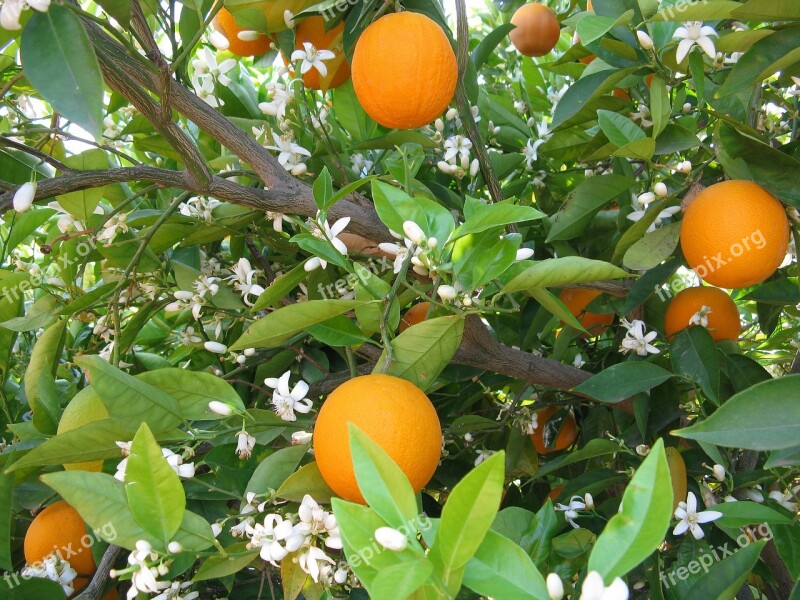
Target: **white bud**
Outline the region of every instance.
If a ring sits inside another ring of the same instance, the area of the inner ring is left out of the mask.
[[[534,255],[534,250],[529,248],[520,248],[516,253],[516,258],[515,256],[516,261],[526,260],[530,258]]]
[[[333,578],[336,583],[341,585],[345,583],[347,579],[347,570],[340,568],[334,572]]]
[[[666,185],[662,182],[655,183],[654,190],[655,194],[660,197],[666,197],[669,195],[669,191]]]
[[[639,30],[637,33],[637,37],[639,42],[643,49],[648,50],[653,49],[654,45],[652,38],[644,31]]]
[[[692,106],[692,105],[688,102],[683,105],[682,109],[684,113],[689,113],[691,112],[693,107]]]
[[[204,343],[205,349],[212,353],[219,354],[225,354],[228,350],[227,346],[221,343],[212,341],[208,341]]]
[[[240,365],[244,365],[245,364],[247,359],[246,358],[244,355],[238,355],[236,358],[235,362]]]
[[[256,349],[254,348],[246,348],[243,353],[246,357],[250,358],[256,355]]]
[[[464,434],[464,439],[466,443],[471,443],[475,440],[474,439],[471,433],[468,432]]]
[[[307,173],[307,167],[305,163],[300,163],[294,166],[293,166],[290,172],[296,177],[299,177]]]
[[[209,36],[209,40],[212,45],[218,50],[223,51],[229,49],[229,42],[227,38],[221,33],[217,31],[213,31]]]
[[[215,538],[219,536],[219,535],[222,531],[222,526],[218,523],[211,523],[211,527],[212,533]]]
[[[595,174],[594,170],[592,169],[585,169],[584,174],[585,177],[589,178],[594,176]]]
[[[425,235],[421,228],[413,221],[405,221],[403,224],[403,230],[406,238],[407,238],[416,245],[424,245],[426,241]]]
[[[641,444],[636,446],[636,452],[641,456],[646,456],[648,455],[650,451],[650,447],[649,446],[644,444]]]
[[[682,162],[677,165],[676,170],[679,172],[686,174],[690,174],[692,170],[692,162],[687,160]]]
[[[177,554],[182,553],[183,549],[182,545],[178,542],[177,541],[173,541],[168,544],[167,550],[172,554]]]
[[[295,14],[291,10],[286,9],[283,15],[285,24],[288,29],[292,29],[296,26],[294,20]]]
[[[208,405],[208,409],[213,412],[222,416],[230,416],[233,412],[233,407],[226,403],[219,401],[210,401]]]
[[[720,464],[715,464],[712,468],[712,473],[714,477],[717,481],[721,482],[725,481],[726,475],[726,470],[724,466]]]
[[[444,128],[444,123],[442,119],[441,118],[437,118],[434,123],[434,124],[436,131],[441,132],[439,133],[443,132]]]
[[[594,510],[595,507],[592,495],[590,493],[586,493],[584,497],[584,501],[586,510]]]
[[[555,573],[550,573],[546,579],[546,584],[548,593],[550,600],[562,600],[564,593],[563,583],[560,577]]]
[[[404,534],[394,528],[388,527],[381,527],[376,530],[374,535],[377,542],[386,549],[399,552],[405,549],[408,544],[408,540]]]
[[[475,177],[478,173],[480,168],[480,164],[478,159],[476,158],[471,162],[469,172],[471,177]]]
[[[312,437],[312,433],[304,431],[299,431],[292,433],[291,437],[293,445],[303,445],[311,443]]]
[[[449,121],[454,119],[458,116],[458,112],[456,108],[450,108],[446,113],[445,118]]]
[[[453,286],[447,285],[440,285],[437,290],[438,296],[443,300],[452,300],[456,298],[457,292]]]
[[[251,42],[258,41],[262,34],[260,32],[252,30],[243,30],[238,33],[237,37],[240,41],[247,42]]]
[[[188,301],[192,300],[193,296],[194,296],[193,292],[189,291],[178,291],[173,294],[177,300]]]
[[[429,249],[433,249],[437,248],[438,244],[438,240],[436,237],[432,237],[427,240],[427,245]]]
[[[37,185],[35,182],[27,182],[18,188],[13,197],[13,209],[19,213],[24,212],[30,209],[32,205],[35,196]]]

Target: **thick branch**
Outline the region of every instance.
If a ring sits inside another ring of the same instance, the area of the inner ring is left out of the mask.
[[[102,596],[105,588],[110,578],[110,572],[117,560],[123,552],[123,548],[112,544],[108,546],[103,556],[102,560],[89,584],[75,598],[75,600],[99,600]]]

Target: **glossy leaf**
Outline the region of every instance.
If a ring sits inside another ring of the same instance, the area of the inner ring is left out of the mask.
[[[708,330],[702,327],[689,327],[677,333],[670,346],[670,356],[674,373],[684,377],[697,384],[712,401],[718,401],[720,381],[720,363],[717,349]]]
[[[573,392],[584,394],[601,402],[616,403],[633,396],[638,393],[647,391],[663,383],[672,377],[672,373],[652,363],[641,361],[628,361],[610,366],[573,389]]]
[[[537,287],[557,287],[565,285],[612,279],[623,279],[631,276],[629,273],[618,267],[602,261],[579,257],[563,257],[536,262],[506,284],[501,291],[505,293],[524,291]]]
[[[253,492],[257,494],[264,494],[271,490],[278,490],[291,474],[295,472],[301,461],[308,451],[308,445],[299,445],[280,449],[270,455],[259,464],[249,481],[246,488],[246,492]]]
[[[633,183],[631,179],[618,175],[606,175],[587,179],[578,184],[562,208],[553,218],[553,223],[547,237],[547,242],[572,239],[578,236],[584,231],[598,211],[613,199],[629,189]],[[577,85],[569,89],[574,89]]]
[[[406,561],[379,571],[375,578],[371,592],[373,598],[410,598],[414,592],[423,585],[433,572],[433,566],[430,561],[425,558],[420,558],[410,561]]]
[[[309,495],[320,503],[329,503],[331,499],[335,494],[323,479],[316,462],[312,462],[303,466],[289,476],[277,490],[276,495],[283,499],[294,502],[301,502],[305,495]]]

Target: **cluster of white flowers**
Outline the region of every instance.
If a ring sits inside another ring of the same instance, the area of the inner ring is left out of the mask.
[[[446,112],[444,120],[440,118],[434,122],[434,131],[433,140],[438,144],[442,144],[442,159],[437,164],[438,170],[462,180],[468,173],[470,177],[475,177],[478,173],[480,166],[479,159],[471,159],[472,142],[467,136],[456,132],[462,128],[462,122],[456,109],[452,108]],[[480,121],[479,110],[477,106],[472,106],[471,113],[476,122]],[[450,126],[453,133],[445,138],[445,131]]]
[[[609,586],[606,586],[602,577],[597,571],[590,571],[582,582],[580,600],[628,600],[629,596],[629,589],[623,580],[619,577],[615,578]],[[546,586],[550,600],[562,600],[564,597],[564,588],[563,583],[559,575],[555,573],[550,573],[546,579]]]
[[[215,54],[209,48],[205,47],[200,52],[199,56],[192,60],[193,72],[191,81],[196,94],[205,102],[213,107],[223,106],[222,100],[215,95],[217,83],[226,87],[230,84],[232,79],[226,74],[236,67],[236,61],[232,59],[227,59],[218,64]]]
[[[643,218],[647,212],[649,205],[656,199],[656,194],[649,191],[638,196],[633,204],[636,210],[628,214],[627,218],[633,222],[637,222]],[[654,231],[662,225],[665,219],[669,219],[681,212],[681,206],[673,206],[662,209],[652,224],[648,227],[647,232],[649,233]]]
[[[200,219],[208,223],[214,223],[213,210],[222,203],[215,199],[198,196],[189,199],[180,205],[179,210],[181,214],[188,217]]]
[[[275,144],[266,146],[267,149],[272,150],[278,153],[278,160],[281,165],[294,176],[299,176],[304,175],[307,171],[307,167],[304,161],[308,159],[311,155],[310,151],[295,142],[293,133],[290,131],[280,135],[274,131],[272,135]]]
[[[232,281],[234,285],[234,289],[240,293],[245,304],[249,306],[253,306],[258,297],[265,291],[263,287],[253,281],[262,271],[253,268],[248,258],[241,257],[238,261],[230,270],[233,274],[226,278],[228,281]],[[251,301],[251,296],[255,299]]]
[[[282,420],[291,422],[296,421],[296,417],[295,412],[303,414],[307,414],[311,411],[313,404],[312,400],[306,397],[309,390],[309,385],[303,380],[298,381],[292,389],[289,385],[291,372],[287,371],[279,378],[268,378],[264,380],[264,384],[274,390],[272,400],[272,404],[276,413]]]
[[[97,240],[107,246],[111,244],[119,232],[127,232],[129,228],[126,222],[128,217],[128,215],[121,213],[112,216],[112,217],[107,220],[102,230],[97,235]]]
[[[177,454],[171,450],[163,447],[161,450],[163,456],[169,465],[178,476],[182,478],[192,478],[195,474],[195,464],[190,462],[184,462],[184,456]],[[114,477],[121,482],[125,482],[126,476],[126,470],[131,446],[131,442],[116,441],[116,445],[120,447],[122,453],[125,457],[118,463]]]
[[[550,136],[548,123],[544,120],[542,121],[536,124],[537,136],[538,136],[536,140],[528,139],[526,145],[522,150],[526,167],[525,166],[526,171],[533,171],[533,163],[538,160],[538,148],[547,141]]]
[[[622,324],[627,330],[626,335],[621,344],[620,352],[626,354],[633,351],[640,356],[646,356],[649,354],[657,354],[661,351],[650,343],[658,336],[656,330],[646,334],[645,324],[642,320],[627,321],[627,319],[623,319]]]
[[[410,266],[413,271],[422,276],[427,276],[438,269],[438,264],[433,253],[439,246],[438,240],[434,237],[428,238],[420,226],[412,221],[405,221],[403,225],[404,235],[390,232],[393,237],[403,241],[403,245],[392,242],[379,244],[379,249],[395,257],[393,270],[395,274],[399,273],[409,254],[412,255]]]
[[[138,540],[135,545],[135,549],[130,553],[127,560],[129,567],[121,570],[111,570],[110,575],[115,578],[125,575],[130,575],[131,587],[128,591],[126,596],[128,600],[133,600],[138,597],[140,593],[151,594],[157,594],[151,600],[194,600],[199,597],[199,592],[185,591],[191,586],[191,582],[158,581],[168,573],[171,560],[155,551],[149,542],[142,540]],[[179,542],[169,542],[168,549],[169,554],[178,554],[183,550]]]
[[[579,516],[579,511],[590,511],[594,510],[594,503],[592,495],[587,492],[584,497],[576,496],[571,497],[569,504],[565,505],[559,503],[555,505],[555,511],[563,511],[565,514],[565,518],[570,525],[576,529],[580,527],[576,521]]]
[[[165,306],[165,312],[178,312],[184,310],[190,310],[195,319],[199,319],[203,308],[205,304],[203,297],[191,291],[180,290],[173,293],[175,301],[170,303]]]
[[[331,243],[335,250],[345,257],[348,253],[348,249],[345,243],[338,237],[344,230],[350,222],[350,217],[339,218],[332,226],[319,212],[315,220],[310,223],[312,235],[319,239],[326,240]],[[328,262],[325,260],[315,256],[307,260],[303,268],[308,272],[315,270],[319,268],[326,269]]]
[[[72,595],[74,591],[74,581],[78,574],[68,561],[59,558],[57,554],[53,553],[44,558],[41,562],[36,563],[32,565],[26,565],[21,572],[22,579],[39,578],[43,578],[48,579],[60,584],[67,598]]]

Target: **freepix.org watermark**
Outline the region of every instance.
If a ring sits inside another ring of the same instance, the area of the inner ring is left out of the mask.
[[[757,526],[752,527],[753,537],[743,533],[737,537],[735,541],[727,542],[720,546],[713,547],[703,552],[699,557],[685,565],[677,568],[668,573],[663,572],[659,575],[665,590],[681,582],[685,581],[694,575],[698,575],[702,572],[707,574],[712,565],[734,555],[739,550],[750,545],[760,539],[770,540],[774,535],[768,523],[763,523]]]
[[[738,258],[746,252],[763,250],[768,243],[760,229],[742,238],[740,242],[733,243],[726,254],[723,250],[709,257],[704,256],[704,262],[694,267],[694,272],[703,280],[710,274],[730,263],[733,258]],[[665,301],[688,286],[682,279],[677,278],[666,288],[655,285],[655,291],[661,301]]]
[[[88,531],[78,541],[78,547],[72,542],[66,545],[54,545],[51,554],[63,561],[69,562],[84,551],[90,551],[93,546],[102,540],[112,543],[117,537],[117,533],[113,523],[109,522],[99,528]],[[8,588],[12,589],[21,584],[22,581],[34,578],[33,573],[43,567],[45,561],[37,561],[30,564],[20,572],[8,572],[3,575],[3,580]]]

